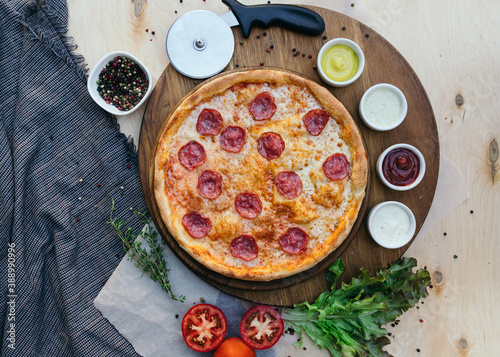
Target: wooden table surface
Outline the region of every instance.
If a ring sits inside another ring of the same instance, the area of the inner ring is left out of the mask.
[[[500,2],[493,0],[474,1],[470,0],[374,0],[362,2],[331,0],[285,1],[278,2],[319,6],[348,15],[372,28],[397,48],[415,70],[427,92],[433,107],[439,133],[441,154],[457,165],[470,197],[410,246],[405,255],[417,258],[420,266],[427,266],[433,278],[430,294],[423,305],[404,314],[399,325],[389,328],[392,335],[388,351],[396,356],[497,356],[500,352],[500,309],[497,305],[500,300],[500,237],[500,165],[499,154],[500,132],[500,44]],[[136,0],[128,1],[68,0],[69,16],[69,33],[79,46],[77,52],[83,55],[90,69],[107,53],[114,50],[125,50],[140,58],[148,67],[156,81],[169,63],[165,50],[165,38],[172,21],[189,10],[205,9],[222,14],[228,8],[217,0],[172,0],[156,1]],[[119,120],[122,131],[138,141],[144,108]],[[292,348],[286,354],[292,356],[328,356],[325,352],[309,348],[305,351]],[[265,2],[246,0],[247,5]]]

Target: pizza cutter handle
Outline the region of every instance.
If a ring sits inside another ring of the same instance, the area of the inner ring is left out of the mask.
[[[233,13],[237,19],[242,29],[243,37],[248,39],[252,26],[257,25],[266,28],[270,26],[276,25],[298,32],[313,36],[320,35],[325,29],[325,25],[324,21],[320,15],[313,11],[304,7],[294,5],[278,4],[259,5],[249,6],[244,5],[235,0],[222,0],[223,3],[230,7]]]

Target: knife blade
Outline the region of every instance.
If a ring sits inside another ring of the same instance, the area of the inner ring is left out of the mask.
[[[301,33],[312,36],[320,35],[325,30],[325,23],[321,16],[315,12],[307,8],[295,5],[279,4],[269,4],[248,6],[240,3],[236,0],[222,0],[223,3],[230,7],[231,10],[221,15],[221,16],[231,28],[240,24],[244,38],[249,38],[252,27],[256,25],[265,28],[276,25]]]

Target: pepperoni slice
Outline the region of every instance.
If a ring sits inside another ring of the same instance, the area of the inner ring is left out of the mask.
[[[223,124],[223,120],[221,114],[216,110],[214,109],[204,108],[200,114],[196,125],[196,129],[199,134],[207,136],[207,135],[211,135],[215,136],[221,131]]]
[[[246,261],[250,261],[258,257],[258,247],[253,237],[249,235],[241,235],[233,240],[230,245],[231,254],[236,258],[240,258]]]
[[[307,244],[309,240],[309,237],[307,233],[301,229],[297,227],[293,227],[288,229],[284,235],[280,237],[279,243],[283,251],[287,253],[296,255],[300,254],[305,251]]]
[[[345,155],[338,153],[327,158],[323,164],[322,167],[325,174],[330,180],[341,180],[346,177],[349,173],[350,168],[350,164]]]
[[[198,178],[198,184],[197,188],[201,196],[210,199],[214,199],[220,196],[222,189],[222,175],[217,172],[209,170],[205,170]]]
[[[245,139],[246,135],[244,129],[238,126],[229,126],[222,131],[220,138],[220,144],[223,149],[230,152],[236,153],[240,152],[245,143]]]
[[[274,180],[274,182],[278,190],[284,197],[288,199],[292,199],[298,196],[301,192],[303,187],[302,182],[299,176],[295,172],[291,171],[284,171],[277,174]]]
[[[329,114],[325,110],[319,109],[313,109],[304,115],[303,119],[305,126],[309,133],[313,136],[318,136],[323,130],[328,122],[329,118]]]
[[[262,209],[262,204],[259,196],[253,193],[246,192],[240,194],[236,196],[235,201],[235,207],[237,211],[243,218],[252,219],[256,217],[261,213]]]
[[[185,215],[182,220],[182,224],[187,231],[190,236],[198,239],[203,237],[207,235],[210,231],[212,227],[212,224],[209,218],[205,217],[198,213],[194,212],[190,212]]]
[[[198,166],[202,165],[206,159],[206,155],[203,146],[195,141],[191,141],[179,149],[178,156],[180,162],[187,170],[191,171]]]
[[[272,132],[266,132],[261,135],[258,140],[258,151],[261,155],[269,160],[275,159],[279,157],[285,148],[285,143],[280,135],[276,133]]]
[[[259,121],[268,119],[272,117],[276,111],[277,107],[275,104],[275,98],[271,93],[267,92],[262,92],[253,99],[249,105],[249,109],[253,116],[255,120]]]

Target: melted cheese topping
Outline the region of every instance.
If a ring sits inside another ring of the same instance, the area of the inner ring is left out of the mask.
[[[198,105],[185,116],[177,130],[164,145],[165,193],[175,214],[170,215],[171,225],[178,231],[185,231],[181,223],[183,215],[194,210],[211,219],[213,227],[206,238],[194,239],[186,234],[191,255],[201,261],[206,257],[222,268],[241,269],[246,273],[252,274],[252,269],[269,269],[269,264],[273,265],[273,269],[292,270],[300,266],[306,256],[316,257],[325,252],[325,244],[334,245],[336,240],[333,234],[339,226],[345,224],[347,211],[353,204],[353,195],[349,175],[341,181],[331,181],[324,174],[322,166],[327,158],[336,153],[344,154],[352,166],[353,158],[351,148],[340,135],[342,129],[332,117],[320,135],[312,137],[307,130],[301,118],[310,110],[323,108],[307,88],[289,84],[277,86],[266,83],[235,85]],[[220,134],[213,136],[201,136],[195,128],[200,112],[205,108],[218,110],[224,121],[223,128],[234,125],[242,127],[246,133],[246,141],[240,153],[233,153],[223,150],[219,143]],[[282,251],[278,239],[291,227],[299,227],[309,234],[309,241],[305,252],[299,255],[291,255]],[[197,189],[198,176],[205,170],[215,170],[223,176],[222,194],[218,198],[211,200],[201,197]],[[206,154],[206,163],[189,172],[180,163],[177,156],[180,148],[193,139],[204,147]],[[299,175],[303,185],[302,193],[294,199],[286,199],[279,192],[274,184],[274,176],[281,171],[293,171]],[[271,119],[256,122],[248,109],[249,103],[261,92],[269,92],[274,96],[277,110]],[[263,207],[261,214],[256,219],[245,219],[238,214],[234,206],[235,196],[243,192],[252,192],[260,197]],[[274,132],[280,134],[286,146],[279,158],[271,160],[262,157],[257,150],[257,140],[263,132]],[[259,252],[257,258],[247,262],[232,255],[229,246],[233,239],[244,234],[255,237]]]

